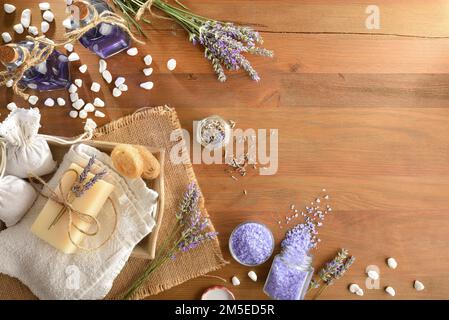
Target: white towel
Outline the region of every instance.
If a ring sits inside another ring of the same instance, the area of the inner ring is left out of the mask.
[[[141,179],[129,180],[122,177],[114,170],[109,156],[89,146],[81,144],[73,146],[65,156],[63,161],[55,175],[49,182],[51,187],[55,188],[62,175],[72,162],[84,166],[92,155],[96,155],[97,159],[109,168],[110,174],[104,179],[116,186],[111,196],[116,203],[118,214],[118,225],[111,239],[101,248],[92,252],[82,252],[70,255],[64,254],[40,239],[30,232],[30,228],[47,200],[42,197],[38,199],[25,217],[16,225],[0,232],[0,272],[19,279],[40,299],[101,299],[105,297],[112,287],[113,282],[124,266],[136,244],[150,233],[155,224],[156,205],[158,194],[147,187]]]

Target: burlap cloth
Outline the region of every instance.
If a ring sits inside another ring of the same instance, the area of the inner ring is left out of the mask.
[[[179,143],[179,141],[170,141],[170,134],[175,130],[181,130],[180,124],[175,111],[168,107],[164,106],[144,110],[135,114],[121,118],[102,127],[97,130],[94,139],[106,141],[137,144],[165,148],[167,152],[164,165],[165,179],[165,204],[163,221],[159,233],[158,246],[163,240],[163,235],[169,233],[175,222],[175,214],[178,208],[180,200],[189,182],[197,181],[191,164],[172,164],[168,153],[172,146]],[[203,275],[220,268],[226,263],[220,250],[218,239],[204,243],[199,247],[182,254],[175,259],[169,261],[158,269],[139,290],[134,298],[141,299],[168,289],[180,284],[190,279]],[[129,287],[132,283],[143,271],[148,264],[148,261],[136,258],[131,258],[115,281],[112,289],[106,299],[113,299]],[[0,274],[0,299],[36,299],[29,289],[16,279]],[[185,159],[189,158],[189,154],[182,154]],[[208,215],[203,205],[203,214]]]

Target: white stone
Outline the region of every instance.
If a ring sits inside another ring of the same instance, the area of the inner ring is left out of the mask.
[[[28,28],[30,26],[31,20],[31,11],[30,9],[26,9],[22,11],[21,15],[21,19],[20,21],[24,28]]]
[[[91,91],[95,92],[99,92],[101,88],[100,84],[96,82],[93,82],[91,86]]]
[[[107,70],[105,70],[104,72],[103,70],[102,76],[107,83],[110,84],[112,81],[112,77],[111,73]]]
[[[22,34],[24,32],[24,28],[22,24],[17,24],[13,26],[14,31],[18,34]]]
[[[105,106],[105,104],[103,100],[97,97],[94,100],[93,104],[95,107],[99,107],[101,108]]]
[[[102,74],[105,70],[106,72],[107,66],[107,62],[105,60],[101,59],[99,61],[99,73]]]
[[[48,10],[43,13],[43,19],[51,23],[52,21],[53,23],[54,17],[54,16],[53,12],[52,12]]]
[[[16,9],[16,7],[15,6],[11,4],[5,3],[4,6],[4,11],[9,14],[14,12]]]
[[[126,84],[122,84],[117,88],[121,91],[124,92],[128,91],[128,86]]]
[[[39,4],[39,9],[42,11],[50,10],[50,4],[47,2],[42,2],[40,3]]]
[[[77,87],[81,88],[82,86],[83,81],[80,79],[75,79],[74,82],[75,83]]]
[[[35,36],[37,36],[39,33],[38,28],[35,26],[29,26],[28,31],[29,34]]]
[[[78,93],[75,92],[70,94],[70,98],[71,102],[77,102],[75,101],[79,100],[79,96]]]
[[[38,101],[40,99],[36,96],[34,95],[30,95],[32,96],[29,96],[28,101],[31,105],[35,105]]]
[[[49,107],[53,107],[55,105],[55,101],[51,98],[47,98],[44,102],[44,105]]]
[[[153,68],[145,68],[144,67],[143,72],[145,75],[146,76],[150,76],[153,72]]]
[[[379,275],[377,271],[373,270],[369,270],[367,273],[368,277],[372,279],[373,280],[377,280],[379,279]]]
[[[152,61],[152,57],[151,55],[147,55],[143,58],[145,65],[149,66],[150,64],[151,66]]]
[[[80,59],[79,55],[75,52],[73,52],[69,55],[68,60],[74,62],[72,61],[76,61],[80,60]]]
[[[105,116],[106,115],[102,112],[98,110],[96,110],[94,114],[96,116],[94,117],[104,118]]]
[[[68,43],[64,45],[64,47],[68,52],[72,52],[74,49],[74,45],[72,43]]]
[[[84,74],[87,70],[87,66],[88,65],[84,64],[79,67],[79,71]]]
[[[74,0],[66,0],[66,5],[68,6],[72,5],[73,1]]]
[[[425,289],[425,287],[423,283],[418,280],[415,280],[414,283],[414,287],[417,291],[421,291]]]
[[[36,71],[37,71],[42,74],[46,74],[47,72],[47,65],[46,61],[43,62],[35,66]]]
[[[396,295],[395,289],[393,287],[389,286],[385,288],[385,290],[389,295],[394,296]]]
[[[248,274],[249,278],[253,281],[256,282],[257,280],[257,274],[253,271],[249,271]]]
[[[42,21],[41,24],[41,32],[45,34],[47,31],[48,33],[49,27],[50,29],[50,24],[46,21]]]
[[[235,276],[233,276],[231,280],[233,285],[236,286],[240,285],[240,280]]]
[[[113,30],[114,27],[111,24],[103,23],[101,24],[100,25],[99,32],[100,34],[105,36],[110,35]]]
[[[78,114],[79,118],[83,119],[87,118],[88,114],[87,111],[83,110],[80,110]]]
[[[14,82],[11,78],[10,80],[7,80],[5,84],[7,86],[5,87],[11,88],[13,86]]]
[[[138,53],[138,49],[136,47],[132,47],[134,48],[131,48],[127,50],[127,54],[131,56],[136,56]]]
[[[11,35],[7,32],[3,32],[2,34],[2,38],[4,42],[4,43],[8,43],[12,41],[12,39]]]
[[[355,295],[362,296],[364,295],[364,293],[363,289],[359,288],[360,289],[355,292],[357,294]]]
[[[85,103],[83,99],[79,99],[73,103],[72,106],[74,109],[79,110],[85,105]]]
[[[60,106],[65,106],[66,102],[65,99],[64,99],[60,97],[58,97],[57,100],[57,104]]]
[[[360,288],[359,285],[355,284],[350,284],[349,289],[350,292],[355,294]]]
[[[114,83],[116,87],[119,87],[120,85],[125,83],[126,79],[123,77],[117,77]]]
[[[145,82],[140,84],[140,87],[146,90],[150,90],[152,89],[154,85],[153,82],[149,81],[150,82]]]
[[[72,29],[71,19],[70,17],[65,19],[64,19],[62,23],[63,26],[67,29]]]
[[[78,111],[74,110],[72,110],[69,112],[69,116],[72,118],[77,118],[78,116]]]
[[[95,108],[93,104],[92,103],[88,103],[84,106],[83,110],[85,110],[87,112],[91,112],[95,111]]]
[[[11,102],[7,104],[7,108],[10,112],[11,111],[18,108],[16,104],[17,103]]]
[[[71,84],[68,90],[69,93],[73,93],[77,92],[78,88],[75,84]]]
[[[175,59],[171,59],[167,61],[167,66],[168,70],[173,71],[176,67],[177,63]]]
[[[112,93],[114,97],[118,97],[122,95],[122,91],[117,88],[114,88]]]
[[[397,261],[393,258],[391,257],[387,259],[387,263],[388,267],[392,269],[396,269],[398,265]]]

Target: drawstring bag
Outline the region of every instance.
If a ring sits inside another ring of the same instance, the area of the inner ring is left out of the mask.
[[[21,178],[27,178],[29,173],[32,172],[36,175],[40,176],[48,174],[52,172],[56,169],[56,163],[54,160],[48,144],[44,137],[38,135],[38,131],[40,127],[40,120],[41,116],[38,108],[27,109],[17,108],[11,112],[5,120],[0,125],[0,135],[3,139],[6,145],[6,174],[15,176]]]

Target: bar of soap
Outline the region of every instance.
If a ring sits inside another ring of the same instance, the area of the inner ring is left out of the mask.
[[[59,250],[67,254],[71,254],[76,252],[78,248],[71,242],[68,235],[69,215],[67,210],[56,224],[49,229],[50,226],[60,211],[63,206],[49,199],[38,216],[30,230],[38,237]],[[80,197],[75,199],[72,203],[72,207],[78,211],[95,217],[98,215],[115,186],[103,180],[102,180],[98,180],[93,187],[87,191]],[[60,183],[63,194],[66,195],[75,182],[76,176],[73,172],[66,172],[61,179]],[[73,241],[78,244],[84,239],[85,235],[72,226],[71,233]],[[85,230],[89,227],[89,223],[81,220],[73,213],[73,221],[80,229]],[[75,170],[80,174],[83,169],[79,166],[75,164],[71,164],[69,168]],[[59,188],[55,188],[55,192],[60,196]],[[91,179],[94,175],[89,173],[87,179]]]

